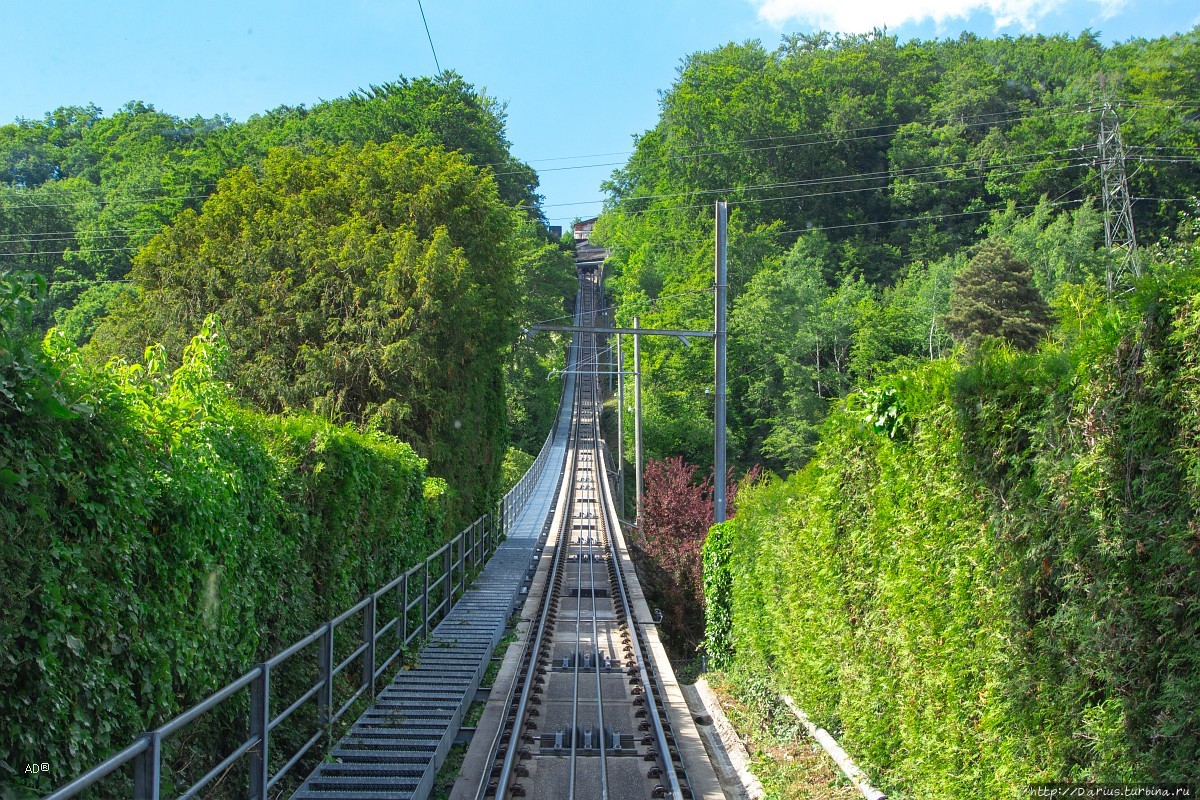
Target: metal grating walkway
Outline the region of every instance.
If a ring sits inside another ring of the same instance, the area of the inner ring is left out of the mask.
[[[293,797],[297,800],[339,800],[343,798],[420,799],[430,794],[437,771],[456,737],[465,712],[475,695],[491,655],[519,601],[520,590],[535,564],[534,556],[552,511],[565,460],[570,417],[570,404],[564,402],[548,462],[530,498],[474,584],[430,634],[422,648],[415,667],[401,671],[330,752],[331,760],[317,767]],[[573,376],[567,376],[567,397],[573,396]]]

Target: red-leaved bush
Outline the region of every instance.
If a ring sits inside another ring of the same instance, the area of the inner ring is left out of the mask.
[[[702,565],[702,549],[706,535],[714,520],[713,487],[711,476],[698,480],[698,467],[684,462],[682,456],[647,462],[644,475],[643,521],[637,543],[648,600],[663,611],[663,628],[667,644],[677,656],[693,655],[704,634],[704,607]],[[727,516],[732,516],[738,484],[727,482]],[[748,484],[759,475],[759,467],[755,467],[741,481]]]

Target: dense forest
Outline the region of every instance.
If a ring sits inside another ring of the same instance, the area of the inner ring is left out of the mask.
[[[685,58],[675,84],[663,93],[659,123],[637,139],[635,153],[607,184],[613,196],[596,236],[612,250],[618,320],[628,323],[636,313],[647,326],[680,328],[712,326],[712,201],[730,201],[729,287],[731,459],[743,470],[758,462],[782,472],[796,469],[809,459],[828,402],[891,367],[950,354],[955,342],[939,318],[948,310],[951,276],[968,261],[970,247],[987,238],[1003,239],[1031,269],[1039,294],[1055,303],[1061,285],[1104,284],[1107,264],[1099,178],[1099,108],[1107,101],[1118,107],[1139,237],[1148,244],[1172,233],[1200,179],[1200,125],[1196,124],[1200,33],[1103,47],[1094,35],[984,39],[967,34],[952,40],[902,43],[883,32],[865,36],[794,35],[772,52],[758,43],[732,44]],[[711,465],[711,350],[650,337],[644,344],[646,449],[657,458],[681,452],[694,464]]]

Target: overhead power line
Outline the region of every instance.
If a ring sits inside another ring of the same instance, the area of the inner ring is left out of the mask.
[[[0,236],[0,246],[16,242],[23,242],[29,244],[39,244],[47,242],[66,241],[72,241],[82,239],[108,239],[129,237],[137,233],[157,233],[162,232],[164,225],[155,228],[135,229],[116,229],[112,232],[105,232],[82,230],[45,231],[27,234],[8,234]]]
[[[711,144],[684,146],[682,150],[700,150],[696,153],[682,152],[662,155],[668,159],[691,159],[714,155],[728,155],[743,152],[759,152],[772,149],[835,144],[849,141],[890,136],[905,125],[931,125],[958,121],[966,127],[978,127],[1074,113],[1086,113],[1086,107],[1081,104],[1065,104],[1061,106],[1047,106],[1025,111],[998,112],[951,119],[940,118],[843,129],[834,132],[824,131],[733,140],[725,144],[754,144],[766,141],[790,142],[796,139],[807,139],[801,142],[764,147],[714,149]],[[162,200],[189,200],[206,199],[210,194],[192,194],[180,196],[165,194],[147,197],[144,193],[160,191],[156,188],[126,190],[119,194],[110,193],[94,198],[95,202],[104,205],[120,202],[131,203],[150,203]],[[531,159],[527,164],[629,154],[637,151],[617,151],[617,152],[536,159]],[[686,193],[631,196],[623,199],[640,200],[679,196],[687,194],[715,193],[751,187],[730,187]],[[1122,103],[1121,107],[1179,109],[1200,107],[1200,104],[1172,103],[1168,104]],[[59,203],[3,204],[7,209],[49,208],[77,206],[78,202]],[[604,162],[544,169],[540,172],[620,166],[626,162]],[[541,205],[540,208],[604,204],[605,199]],[[101,191],[99,186],[65,187],[56,191]],[[1155,144],[1192,120],[1184,119],[1155,140]],[[188,191],[216,187],[216,183],[200,183],[187,185]],[[848,138],[843,134],[886,130],[891,132]],[[477,164],[476,167],[501,167],[510,165],[512,161]],[[1160,148],[1132,146],[1128,149],[1131,155],[1147,150]],[[522,171],[494,173],[498,176],[518,174]],[[930,169],[958,164],[930,165]]]
[[[1054,106],[1041,106],[1033,109],[998,112],[964,116],[929,118],[900,123],[890,123],[839,129],[835,131],[819,131],[729,140],[718,145],[707,143],[692,145],[682,145],[672,142],[671,147],[678,150],[707,150],[711,152],[735,152],[724,149],[717,151],[714,147],[727,148],[731,145],[750,144],[772,141],[788,141],[796,139],[815,139],[812,144],[828,144],[846,140],[843,134],[890,129],[894,133],[896,129],[910,125],[932,125],[958,123],[963,127],[976,127],[1000,124],[1004,122],[1044,118],[1071,113],[1086,113],[1087,103],[1071,103]],[[546,162],[629,155],[634,154],[636,150],[627,150],[529,159],[524,163],[531,164]],[[1158,108],[1172,110],[1198,108],[1200,104],[1174,103],[1120,103],[1121,107],[1140,108]],[[494,162],[476,165],[498,167],[507,166],[509,162]],[[692,157],[684,154],[673,154],[665,157]]]
[[[417,0],[422,20],[429,43],[438,72],[441,76],[442,70],[436,54],[436,50],[433,43],[429,28],[423,8],[422,0]]]
[[[731,199],[729,205],[745,205],[902,188],[907,189],[1017,176],[1031,173],[1029,167],[1045,164],[1044,158],[1079,154],[1062,162],[1045,165],[1045,171],[1060,171],[1092,165],[1094,161],[1086,152],[1096,146],[1090,145],[1085,147],[1027,154],[1025,160],[999,164],[993,170],[982,173],[930,180],[907,180],[899,188],[890,182],[900,178],[918,178],[938,174],[946,169],[976,163],[972,161],[927,165],[904,170],[851,174],[741,187],[727,187],[683,193],[645,196],[634,199],[642,200],[683,197],[695,195],[745,192],[808,186],[829,187],[857,181],[884,180],[889,182],[878,185],[761,198]],[[106,232],[59,230],[24,234],[0,235],[0,244],[25,241],[31,244],[56,241],[52,236],[61,236],[61,242],[84,238],[117,238],[128,235],[162,231],[160,227],[111,229]],[[691,205],[651,208],[631,211],[609,210],[605,214],[617,216],[639,216],[712,208],[709,203]],[[1129,160],[1141,163],[1198,164],[1200,160],[1194,157],[1155,158],[1132,156]],[[549,221],[569,220],[573,217],[550,217]],[[1198,148],[1180,148],[1193,153]],[[576,205],[580,203],[553,204],[556,205]]]
[[[206,199],[211,195],[207,194],[178,196],[162,195],[151,197],[139,197],[120,194],[115,194],[94,198],[94,202],[99,205],[112,205],[118,203],[130,204],[137,203],[150,203],[165,200],[183,200]],[[39,204],[6,204],[0,203],[0,208],[13,209],[74,207],[79,206],[82,202],[75,202]]]
[[[908,169],[837,175],[828,177],[739,187],[728,187],[684,193],[647,196],[633,198],[639,200],[680,197],[718,193],[760,191],[797,188],[808,186],[835,186],[851,182],[871,180],[891,180],[939,174],[946,169],[977,163],[972,161],[925,165]],[[1006,168],[1018,168],[1040,163],[1039,159],[1079,152],[1079,150],[1063,149],[1029,154],[1022,161],[1000,164],[992,172],[928,181],[908,181],[903,185],[907,188],[1015,175],[1020,172],[1000,172]],[[95,238],[112,238],[130,234],[162,231],[160,226],[148,228],[125,228],[107,229],[102,233],[69,230],[45,231],[28,234],[0,235],[0,242],[34,239],[38,241],[53,241],[48,237],[60,235],[69,238],[79,238],[86,235]],[[767,198],[730,200],[730,204],[744,204],[878,190],[892,187],[889,183],[878,186]],[[633,215],[670,212],[689,209],[710,208],[709,204],[629,211],[611,211],[606,213],[618,215]],[[1064,164],[1056,164],[1050,169],[1059,169],[1089,163],[1087,158],[1077,157]],[[551,218],[551,220],[565,220],[571,217]],[[575,205],[569,203],[553,205]]]
[[[801,137],[822,136],[817,139],[758,147],[743,147],[720,149],[712,149],[712,145],[683,146],[683,151],[705,148],[699,152],[666,153],[657,155],[660,159],[671,160],[695,159],[717,155],[731,155],[741,153],[842,144],[848,142],[884,138],[895,136],[899,128],[914,124],[925,125],[958,121],[954,120],[930,120],[872,126],[834,131],[824,131],[775,137],[763,137],[752,139],[734,140],[728,144],[755,143],[765,141],[787,141]],[[1067,111],[1074,106],[1049,107],[1049,114],[1046,107],[1027,112],[1001,112],[1012,119],[994,120],[964,124],[961,127],[983,127],[1017,119],[1042,118],[1070,113],[1084,113],[1084,111]],[[546,168],[538,172],[548,172],[620,166],[626,162],[599,162],[599,163]],[[849,137],[843,134],[869,130],[879,130],[885,128],[892,129],[887,132]],[[510,162],[495,162],[476,166],[502,167],[508,166]],[[518,171],[493,173],[498,176],[518,174]],[[987,114],[979,117],[992,117],[998,114]],[[570,157],[564,157],[554,160],[566,160]],[[960,119],[976,119],[970,117]]]
[[[0,257],[60,255],[68,253],[75,253],[82,254],[106,252],[135,251],[140,248],[135,247],[119,247],[115,248],[95,248],[75,250],[45,251],[35,251],[8,253],[0,252]]]
[[[732,199],[726,202],[731,206],[757,205],[777,202],[872,192],[938,186],[971,181],[980,182],[992,179],[1028,175],[1032,171],[1028,169],[1005,172],[996,171],[979,174],[924,181],[911,181],[896,185],[889,182],[879,185],[768,197],[743,199]],[[603,212],[607,216],[644,216],[690,210],[711,209],[711,203],[693,205],[660,207],[632,211],[611,210]],[[1046,172],[1058,172],[1090,165],[1093,160],[1085,158],[1076,158],[1046,168]],[[571,216],[547,219],[553,222],[573,219]]]
[[[1067,104],[1060,106],[1047,106],[1025,111],[997,112],[969,117],[939,118],[831,131],[736,140],[727,144],[751,144],[766,141],[789,141],[796,138],[818,136],[824,137],[795,143],[757,147],[714,149],[712,145],[683,146],[684,151],[708,148],[698,153],[667,153],[658,155],[659,159],[674,160],[789,148],[826,145],[894,136],[900,128],[910,125],[933,125],[959,122],[961,127],[983,127],[1029,119],[1040,119],[1068,114],[1087,114],[1089,108],[1083,104]],[[538,171],[545,172],[620,166],[625,162],[599,162],[599,163],[548,168]],[[1195,107],[1189,104],[1125,104],[1134,108],[1166,108],[1171,110]],[[843,134],[891,128],[888,132],[850,137]],[[476,165],[496,167],[508,166],[509,161]],[[568,160],[587,156],[566,156],[548,160]],[[513,171],[494,173],[498,175],[518,174]],[[596,157],[623,154],[619,153],[596,154]],[[527,164],[537,163],[538,159],[531,159]],[[624,154],[632,154],[637,151],[628,151]],[[1003,117],[998,119],[986,119],[991,117]]]
[[[930,214],[906,218],[850,223],[828,226],[821,226],[775,231],[775,235],[785,235],[915,222],[926,222],[1007,211],[1010,207],[1006,206],[962,212],[954,212],[939,214]],[[0,257],[43,255],[61,255],[69,252],[83,254],[101,252],[136,251],[137,247],[120,247],[116,248],[94,248],[78,250],[46,251],[36,251],[13,253],[0,253]],[[1086,181],[1069,189],[1057,198],[1043,203],[1012,206],[1011,210],[1027,210],[1047,206],[1077,205],[1086,201],[1085,199],[1063,201],[1061,198],[1083,187]],[[684,246],[703,242],[711,244],[711,236],[691,239],[661,240],[643,243],[651,246]],[[1131,198],[1136,201],[1167,202],[1185,202],[1194,203],[1200,201],[1200,197],[1167,197],[1140,196]],[[707,287],[655,298],[654,302],[671,297],[710,291],[712,287]],[[128,282],[126,281],[100,280],[95,283]],[[566,316],[555,319],[566,319]]]
[[[992,112],[984,114],[950,118],[936,118],[899,123],[894,123],[791,134],[735,139],[720,143],[721,150],[713,150],[716,145],[706,143],[691,145],[681,145],[672,141],[671,148],[678,150],[707,150],[708,154],[738,152],[728,149],[730,145],[749,144],[772,141],[789,141],[797,139],[807,139],[814,140],[800,144],[825,144],[846,141],[844,134],[889,129],[893,132],[881,135],[892,135],[896,129],[909,125],[930,125],[959,121],[963,122],[965,127],[977,127],[981,125],[997,124],[1006,120],[993,120],[989,122],[974,122],[995,117],[1010,117],[1016,119],[1057,115],[1038,113],[1048,111],[1060,111],[1064,113],[1073,108],[1086,108],[1086,104],[1065,104],[1061,106],[1047,106],[1025,111]],[[529,159],[525,163],[530,164],[546,162],[617,156],[634,154],[636,150],[619,151]],[[475,166],[506,166],[511,162],[490,162]],[[691,158],[689,154],[677,153],[665,157]],[[968,120],[973,121],[968,125],[964,123]]]
[[[1074,200],[1061,200],[1064,196],[1083,187],[1086,182],[1076,185],[1055,199],[1041,203],[1012,206],[995,207],[968,211],[921,215],[911,217],[840,224],[836,225],[819,226],[773,231],[774,235],[785,235],[890,225],[917,222],[932,222],[941,220],[981,215],[1014,210],[1029,210],[1047,206],[1077,205],[1086,202],[1086,198]],[[711,243],[712,236],[681,239],[667,239],[645,242],[639,242],[637,246],[664,247],[692,246],[699,243]],[[1162,202],[1194,202],[1197,198],[1139,197],[1139,200]]]
[[[1063,163],[1047,164],[1046,170],[1059,170],[1091,164],[1093,159],[1084,154],[1095,146],[1091,145],[1082,148],[1051,151],[1029,154],[1021,161],[997,164],[987,172],[926,181],[907,181],[897,187],[891,183],[898,179],[940,175],[945,169],[976,164],[976,160],[920,166],[904,170],[851,174],[741,187],[735,186],[673,194],[640,196],[629,200],[647,200],[669,198],[681,198],[711,194],[723,194],[734,195],[746,192],[814,186],[828,187],[861,181],[885,180],[889,182],[880,185],[766,198],[730,199],[729,204],[746,204],[871,191],[894,188],[912,188],[971,180],[981,180],[1027,174],[1033,170],[1026,168],[1044,164],[1044,158],[1077,154]],[[620,216],[633,216],[712,207],[708,203],[701,205],[662,207],[633,210],[610,209],[602,212],[607,215]],[[550,217],[551,221],[566,220],[572,217]]]
[[[897,170],[889,169],[872,172],[862,172],[746,186],[730,186],[711,189],[699,189],[682,192],[629,196],[621,199],[627,202],[677,198],[745,191],[754,191],[775,188],[794,188],[809,185],[849,182],[868,179],[901,177],[978,164],[979,159],[968,159],[963,161],[929,164]],[[1030,163],[1030,159],[1059,156],[1071,153],[1083,153],[1096,148],[1096,144],[1088,144],[1075,148],[1063,148],[1019,155],[1020,163]],[[603,204],[606,200],[596,200],[553,204],[546,204],[541,208],[549,208],[565,206]],[[998,168],[1017,165],[1001,162],[991,166]],[[532,209],[531,205],[522,207]]]

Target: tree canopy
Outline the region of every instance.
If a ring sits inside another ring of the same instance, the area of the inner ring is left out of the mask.
[[[200,213],[185,211],[135,258],[131,276],[139,292],[122,297],[94,334],[89,351],[97,360],[119,355],[133,361],[152,343],[161,343],[171,361],[177,360],[190,332],[210,313],[218,313],[228,329],[236,392],[265,410],[306,409],[337,421],[351,421],[390,433],[412,444],[459,493],[459,510],[477,508],[495,493],[506,430],[501,371],[508,345],[516,336],[515,232],[518,216],[501,201],[493,177],[470,165],[462,155],[398,140],[386,144],[273,150],[257,170],[246,166],[226,177]]]
[[[239,123],[226,116],[180,118],[134,100],[107,117],[97,106],[61,107],[36,120],[22,120],[0,127],[0,268],[33,270],[44,276],[51,285],[36,318],[42,326],[57,322],[78,342],[85,342],[130,270],[134,255],[184,209],[198,210],[229,171],[260,164],[272,148],[383,144],[401,135],[419,144],[457,151],[473,164],[493,171],[500,196],[508,203],[537,207],[537,173],[511,155],[506,135],[504,106],[450,71],[433,78],[401,78],[307,108],[282,106]]]
[[[727,200],[731,210],[729,243],[731,456],[743,469],[760,460],[775,469],[793,469],[805,462],[829,399],[891,368],[949,353],[954,345],[944,324],[953,272],[965,267],[970,248],[987,238],[1001,239],[1030,266],[1036,289],[1052,304],[1060,285],[1078,285],[1102,275],[1108,262],[1098,204],[1098,110],[1102,101],[1116,104],[1126,148],[1137,229],[1146,243],[1171,234],[1200,178],[1200,129],[1194,109],[1200,42],[1200,27],[1185,34],[1104,46],[1095,34],[900,41],[889,33],[788,35],[774,51],[757,42],[729,44],[684,58],[676,81],[663,92],[658,123],[637,138],[634,154],[606,185],[612,196],[595,235],[612,250],[617,318],[627,323],[636,312],[644,325],[679,328],[711,326],[713,200]],[[708,464],[711,438],[711,350],[652,340],[644,344],[646,450],[655,458],[683,452],[693,463]]]
[[[83,345],[102,327],[93,358],[117,354],[134,361],[148,343],[163,341],[173,360],[208,310],[226,315],[237,351],[237,391],[265,409],[304,408],[397,433],[421,449],[436,473],[464,480],[456,511],[477,510],[495,487],[503,440],[534,451],[548,427],[562,382],[548,379],[562,341],[547,339],[514,346],[516,323],[560,316],[575,291],[569,255],[549,239],[540,215],[537,174],[510,154],[503,104],[448,71],[434,78],[398,79],[309,107],[281,107],[239,123],[223,116],[182,119],[133,101],[108,116],[95,106],[58,108],[39,120],[0,126],[0,268],[30,271],[46,281],[33,316],[35,328],[56,325],[69,340]],[[476,431],[486,440],[476,470],[457,462]],[[507,430],[502,402],[507,394],[512,426]],[[484,368],[489,358],[510,368]]]

